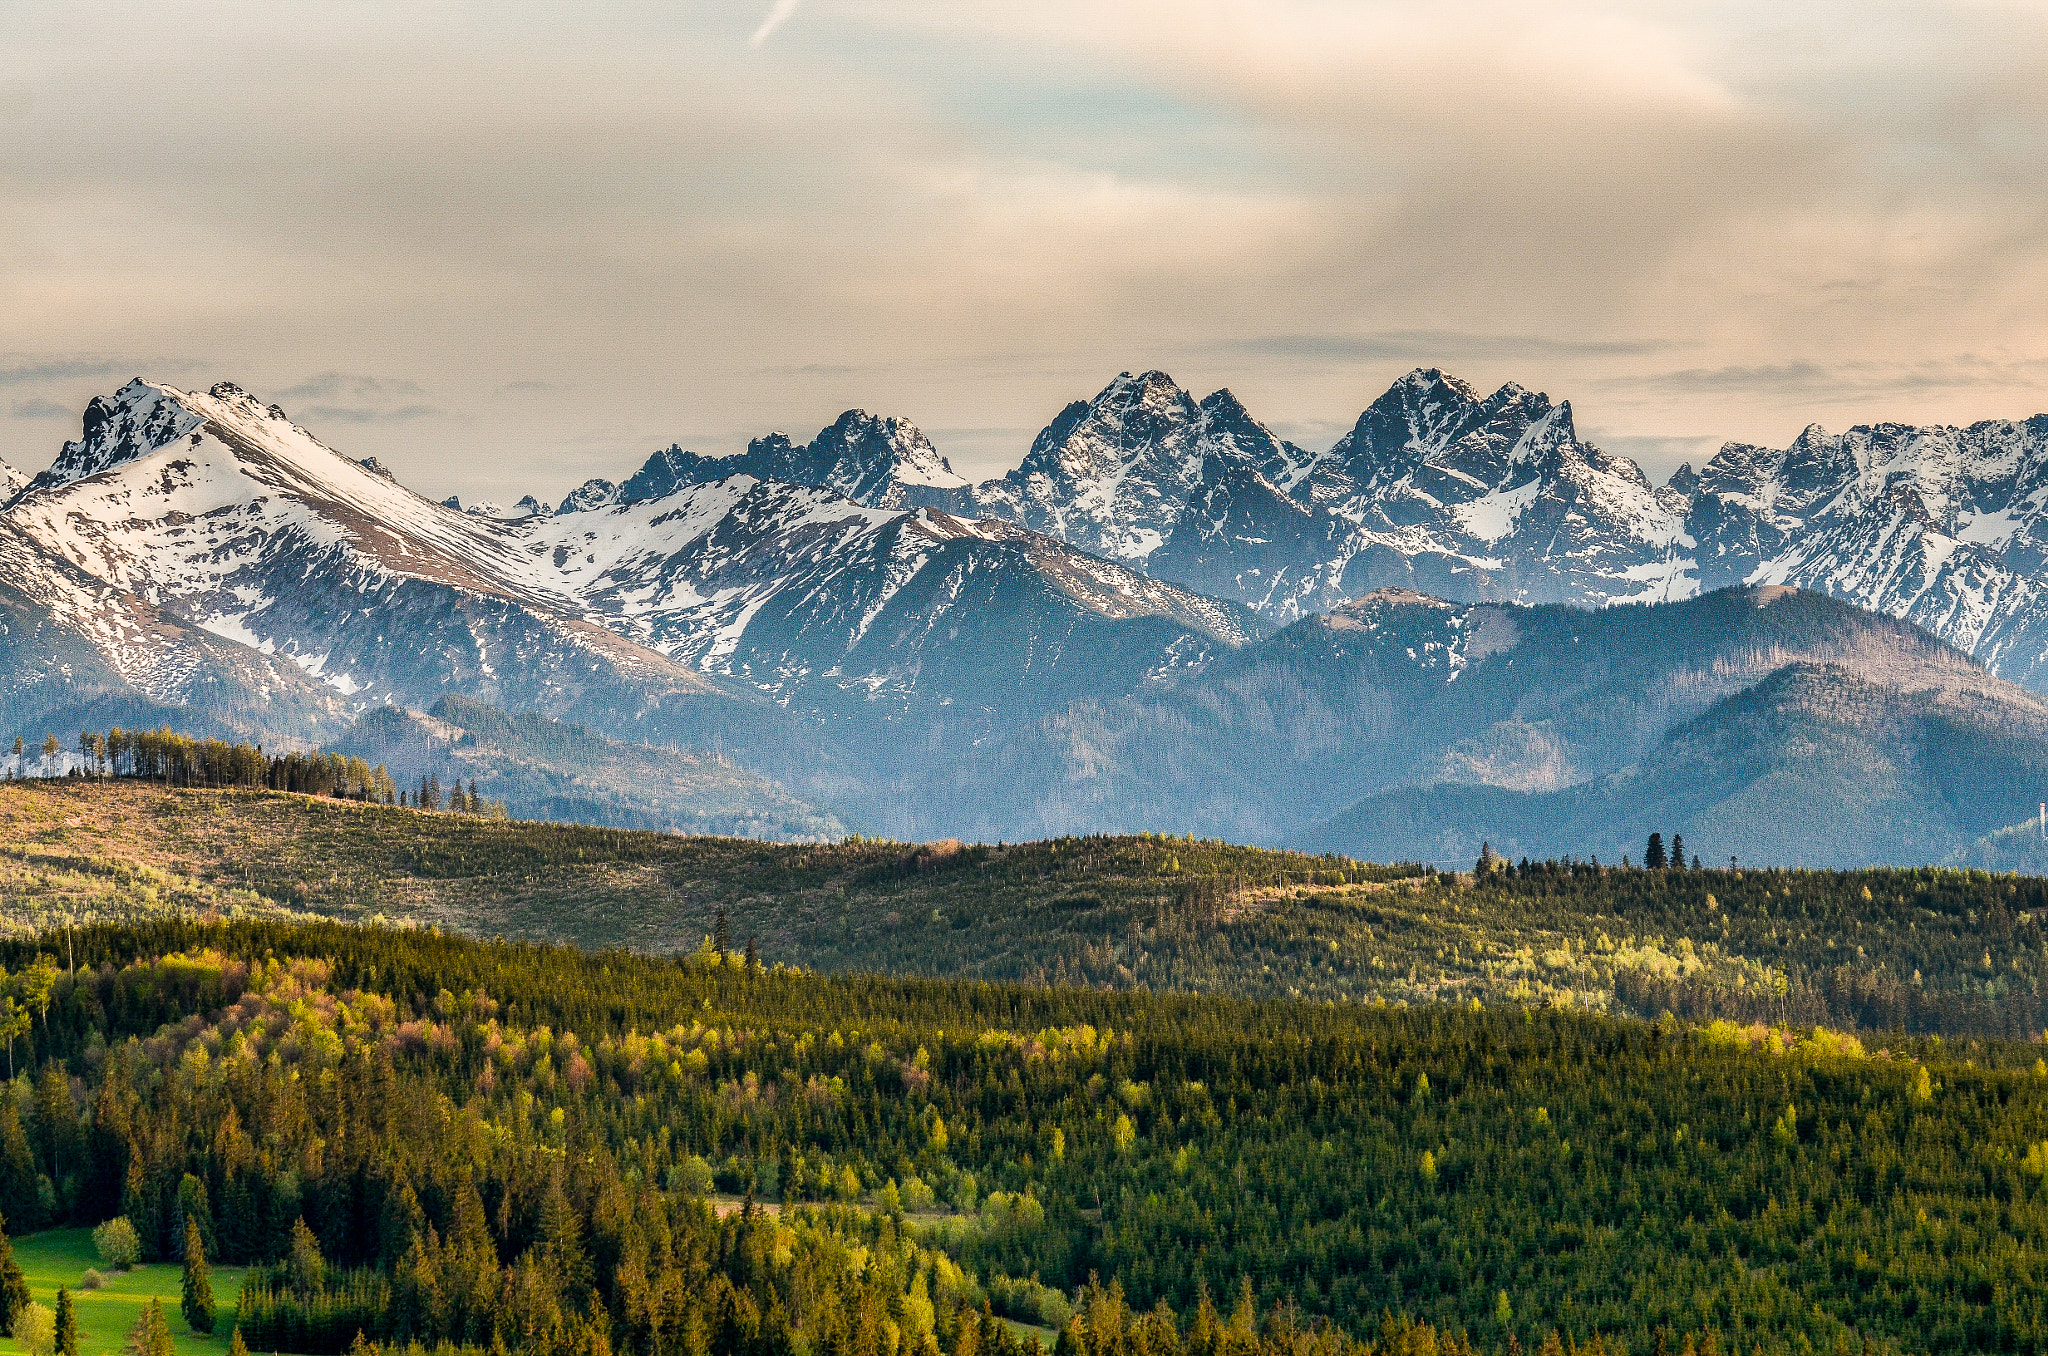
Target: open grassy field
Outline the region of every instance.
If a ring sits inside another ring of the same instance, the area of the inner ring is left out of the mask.
[[[53,1307],[59,1284],[71,1287],[77,1306],[80,1356],[122,1352],[129,1332],[152,1296],[161,1299],[179,1356],[218,1356],[227,1351],[233,1326],[233,1310],[243,1274],[240,1268],[214,1267],[213,1278],[219,1324],[212,1338],[191,1332],[180,1312],[181,1268],[167,1264],[139,1266],[125,1273],[105,1272],[106,1284],[96,1291],[79,1290],[79,1281],[97,1262],[89,1229],[52,1230],[14,1239],[14,1251],[36,1302]],[[25,1348],[12,1338],[0,1338],[0,1353],[24,1352]]]

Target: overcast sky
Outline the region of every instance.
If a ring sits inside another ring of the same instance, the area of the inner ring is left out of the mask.
[[[48,462],[90,396],[138,374],[187,386],[237,380],[346,452],[384,457],[407,483],[435,495],[555,497],[588,475],[622,476],[658,446],[724,453],[773,428],[806,437],[850,405],[912,418],[969,475],[1006,470],[1058,408],[1127,369],[1163,368],[1199,394],[1226,384],[1283,434],[1325,446],[1403,370],[1440,365],[1487,389],[1510,379],[1572,401],[1581,432],[1662,472],[1731,438],[1783,445],[1807,422],[1960,422],[2048,411],[2048,6],[2032,1],[1608,4],[1295,0],[777,0],[719,3],[103,2],[9,7],[0,48],[0,456],[32,470]]]

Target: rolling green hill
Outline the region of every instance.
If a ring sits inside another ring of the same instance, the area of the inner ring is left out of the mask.
[[[1788,1021],[1870,1031],[2027,1036],[2047,1027],[2046,882],[1961,869],[1665,871],[1540,862],[1474,877],[1160,836],[1061,839],[1029,844],[780,844],[486,819],[265,792],[168,791],[142,782],[0,782],[0,919],[17,932],[66,923],[194,913],[252,917],[287,913],[426,924],[462,933],[674,954],[696,950],[724,922],[731,947],[806,968],[1324,1000],[1533,1004],[1693,1019]]]

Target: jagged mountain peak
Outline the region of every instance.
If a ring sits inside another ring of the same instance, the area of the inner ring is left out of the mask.
[[[606,479],[593,477],[569,493],[554,511],[557,516],[595,510],[614,504],[619,500],[619,485]]]
[[[80,439],[64,443],[54,463],[31,482],[32,491],[68,484],[167,451],[182,443],[195,448],[211,438],[231,440],[244,449],[255,449],[316,476],[334,475],[337,465],[391,482],[391,473],[374,457],[358,460],[336,452],[290,420],[280,405],[266,404],[234,382],[219,381],[203,392],[188,391],[135,377],[111,396],[93,396],[83,413]]]
[[[1229,387],[1223,387],[1216,390],[1199,402],[1201,409],[1214,420],[1251,420],[1252,416],[1240,400]]]
[[[958,474],[914,422],[894,416],[877,416],[860,409],[850,409],[819,433],[805,452],[822,478],[815,482],[837,489],[860,502],[882,503],[894,486],[916,486],[947,490],[965,490],[970,482]]]
[[[752,440],[743,454],[708,457],[674,446],[654,454],[632,477],[614,487],[605,482],[589,481],[564,502],[563,511],[576,511],[612,503],[633,504],[661,498],[687,486],[715,483],[736,475],[830,489],[869,507],[901,508],[925,505],[958,506],[970,487],[911,420],[851,408],[827,426],[808,444],[800,444],[780,430]]]
[[[109,397],[94,395],[83,413],[80,439],[65,442],[52,465],[35,479],[38,486],[68,483],[147,455],[187,435],[204,423],[204,417],[187,406],[171,388],[156,386],[137,377]]]

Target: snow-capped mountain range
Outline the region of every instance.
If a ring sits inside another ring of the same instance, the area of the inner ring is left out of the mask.
[[[593,482],[550,512],[529,501],[507,514],[433,503],[398,484],[382,466],[331,451],[284,413],[228,383],[197,393],[138,380],[88,406],[82,434],[0,512],[0,589],[94,652],[147,700],[184,705],[186,689],[161,676],[223,647],[262,667],[254,687],[324,695],[342,713],[388,702],[423,708],[449,692],[579,720],[617,734],[704,746],[754,743],[768,763],[795,761],[801,741],[785,710],[885,718],[919,706],[948,712],[963,738],[975,738],[975,718],[1013,720],[1102,685],[1119,690],[1199,664],[1266,629],[1253,614],[1002,523],[973,524],[936,510],[869,507],[832,490],[734,472],[701,484],[665,477],[663,456],[617,487]],[[930,445],[891,420],[839,424],[841,457],[901,456],[913,464]],[[270,738],[305,738],[295,722],[244,722]]]
[[[1002,518],[1167,581],[1244,604],[1277,623],[1333,608],[1382,586],[1406,587],[1451,600],[1598,605],[1679,600],[1734,583],[1798,584],[1922,625],[2018,683],[2048,689],[2048,416],[1955,427],[1862,426],[1836,436],[1812,426],[1782,451],[1729,443],[1698,473],[1685,466],[1656,486],[1633,461],[1578,438],[1570,405],[1510,383],[1489,395],[1435,369],[1417,369],[1395,383],[1326,451],[1312,454],[1278,437],[1225,389],[1200,400],[1159,371],[1120,375],[1092,400],[1071,403],[1039,434],[1017,470],[975,486],[946,488],[927,474],[930,442],[893,420],[896,439],[925,457],[897,481],[878,457],[851,466],[824,456],[780,463],[869,503],[927,502],[964,516]],[[717,475],[720,461],[666,459],[694,479]]]
[[[1578,438],[1569,405],[1511,384],[1486,396],[1445,373],[1419,369],[1394,384],[1327,450],[1311,453],[1276,436],[1226,390],[1198,399],[1161,373],[1126,374],[1056,416],[1012,473],[970,484],[909,421],[850,411],[806,443],[771,434],[730,459],[666,449],[622,480],[589,480],[555,504],[429,502],[381,466],[331,450],[281,410],[225,382],[201,393],[138,380],[87,406],[80,435],[35,477],[0,467],[0,715],[23,733],[147,719],[281,743],[321,743],[383,703],[423,710],[450,694],[581,722],[610,738],[725,750],[801,795],[889,832],[945,831],[943,787],[1001,831],[1002,794],[971,779],[1028,749],[1057,750],[1059,773],[1032,812],[1043,826],[1102,804],[1091,767],[1195,765],[1172,731],[1196,728],[1193,715],[1104,725],[1108,709],[1177,711],[1167,693],[1240,703],[1257,672],[1260,710],[1244,728],[1287,732],[1305,711],[1284,627],[1392,587],[1469,604],[1675,601],[1736,583],[1807,587],[1916,624],[2018,683],[2048,689],[2048,418],[1956,428],[1809,429],[1783,451],[1728,445],[1704,468],[1654,486],[1634,463]],[[1509,789],[1528,770],[1500,750],[1457,764],[1480,782]],[[1774,673],[1777,651],[1703,661],[1702,674]],[[1422,683],[1455,683],[1463,669],[1432,670],[1428,644],[1409,656]]]

